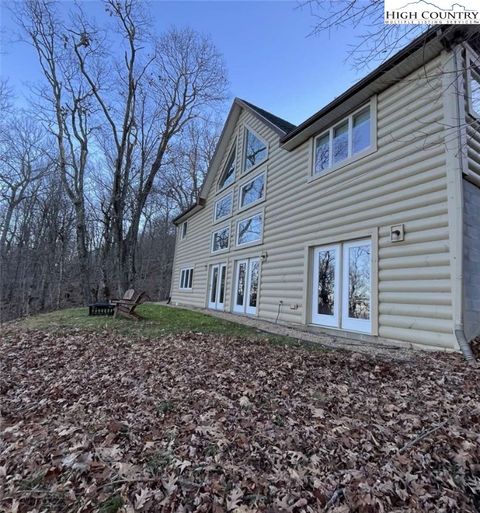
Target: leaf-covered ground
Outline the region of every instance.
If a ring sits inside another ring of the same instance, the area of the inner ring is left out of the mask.
[[[0,343],[3,434],[0,450],[0,511],[35,512],[248,512],[474,512],[480,509],[480,371],[467,366],[458,355],[416,353],[409,362],[392,361],[343,351],[314,351],[299,347],[280,347],[264,341],[210,334],[171,334],[155,339],[134,339],[107,331],[93,332],[74,330],[58,333],[7,328]]]

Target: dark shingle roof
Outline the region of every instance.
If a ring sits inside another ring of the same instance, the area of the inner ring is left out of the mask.
[[[297,127],[293,124],[265,110],[254,105],[253,104],[242,99],[241,101],[257,112],[269,121],[276,126],[286,134],[287,134],[291,131]]]

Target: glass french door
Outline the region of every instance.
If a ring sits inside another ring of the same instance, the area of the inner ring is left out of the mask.
[[[213,309],[222,310],[224,309],[225,295],[226,269],[226,264],[216,264],[211,267],[209,296],[208,307]]]
[[[312,304],[312,322],[316,324],[335,327],[339,327],[339,286],[340,262],[340,245],[333,245],[314,249],[314,267],[313,265],[314,280]]]
[[[239,260],[236,264],[236,270],[234,286],[234,292],[233,311],[237,313],[244,313],[254,315],[257,313],[259,282],[260,261],[259,258],[249,258],[251,259]]]
[[[344,329],[369,333],[371,332],[371,240],[363,240],[343,244],[343,285],[342,326]]]
[[[348,330],[369,333],[371,332],[371,241],[367,239],[321,247],[314,249],[312,300],[312,323],[325,326],[342,328]]]

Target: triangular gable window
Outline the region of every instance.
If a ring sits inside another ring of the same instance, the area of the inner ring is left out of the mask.
[[[244,160],[244,171],[247,171],[265,160],[266,160],[268,152],[266,143],[252,132],[252,131],[246,128],[246,139],[245,137],[246,144]]]
[[[234,146],[228,158],[226,165],[219,183],[219,189],[222,189],[232,184],[235,180],[235,164],[236,150],[235,146]]]

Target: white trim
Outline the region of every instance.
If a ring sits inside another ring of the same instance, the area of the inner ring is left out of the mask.
[[[377,96],[372,96],[370,100],[328,128],[310,138],[310,152],[309,181],[325,176],[332,172],[344,167],[360,159],[377,151]],[[370,109],[370,146],[352,155],[353,147],[353,118],[368,106]],[[348,124],[348,158],[333,164],[333,133],[335,129],[345,123],[346,120]],[[317,140],[328,134],[329,138],[329,166],[321,172],[315,174],[316,157],[315,153]]]
[[[214,224],[223,220],[227,219],[232,216],[233,210],[233,205],[234,201],[233,194],[233,190],[231,190],[231,191],[215,200],[213,212],[213,222]],[[230,195],[231,201],[230,209],[229,213],[219,218],[217,218],[217,204],[229,197]]]
[[[230,245],[231,227],[230,224],[229,224],[222,227],[220,227],[211,233],[211,243],[210,247],[211,251],[212,254],[216,254],[229,251]],[[228,243],[226,248],[222,248],[217,250],[214,250],[214,240],[215,236],[214,235],[224,230],[228,230],[228,240],[227,238]]]
[[[265,201],[266,191],[266,169],[248,180],[239,185],[238,196],[238,212],[241,212],[257,205]],[[262,196],[258,199],[252,202],[245,205],[241,205],[242,197],[242,192],[243,188],[260,177],[263,176],[263,192]]]
[[[236,224],[235,239],[235,246],[238,248],[248,247],[249,246],[261,244],[263,241],[264,225],[265,221],[264,210],[255,213],[247,217],[237,220]],[[239,224],[245,221],[252,219],[257,216],[261,216],[262,223],[261,232],[259,239],[258,239],[240,244],[238,241],[240,232],[239,231]]]
[[[185,267],[187,268],[182,268],[180,269],[179,278],[179,290],[186,291],[191,291],[193,288],[193,275],[194,267]],[[188,286],[189,282],[191,286]],[[187,286],[183,286],[186,284]]]
[[[245,122],[243,129],[243,140],[241,162],[241,174],[244,176],[250,173],[266,162],[268,160],[270,153],[269,143],[252,128],[247,124]],[[262,160],[246,170],[246,153],[247,147],[246,143],[248,130],[258,138],[258,139],[264,143],[267,153],[266,157]]]

